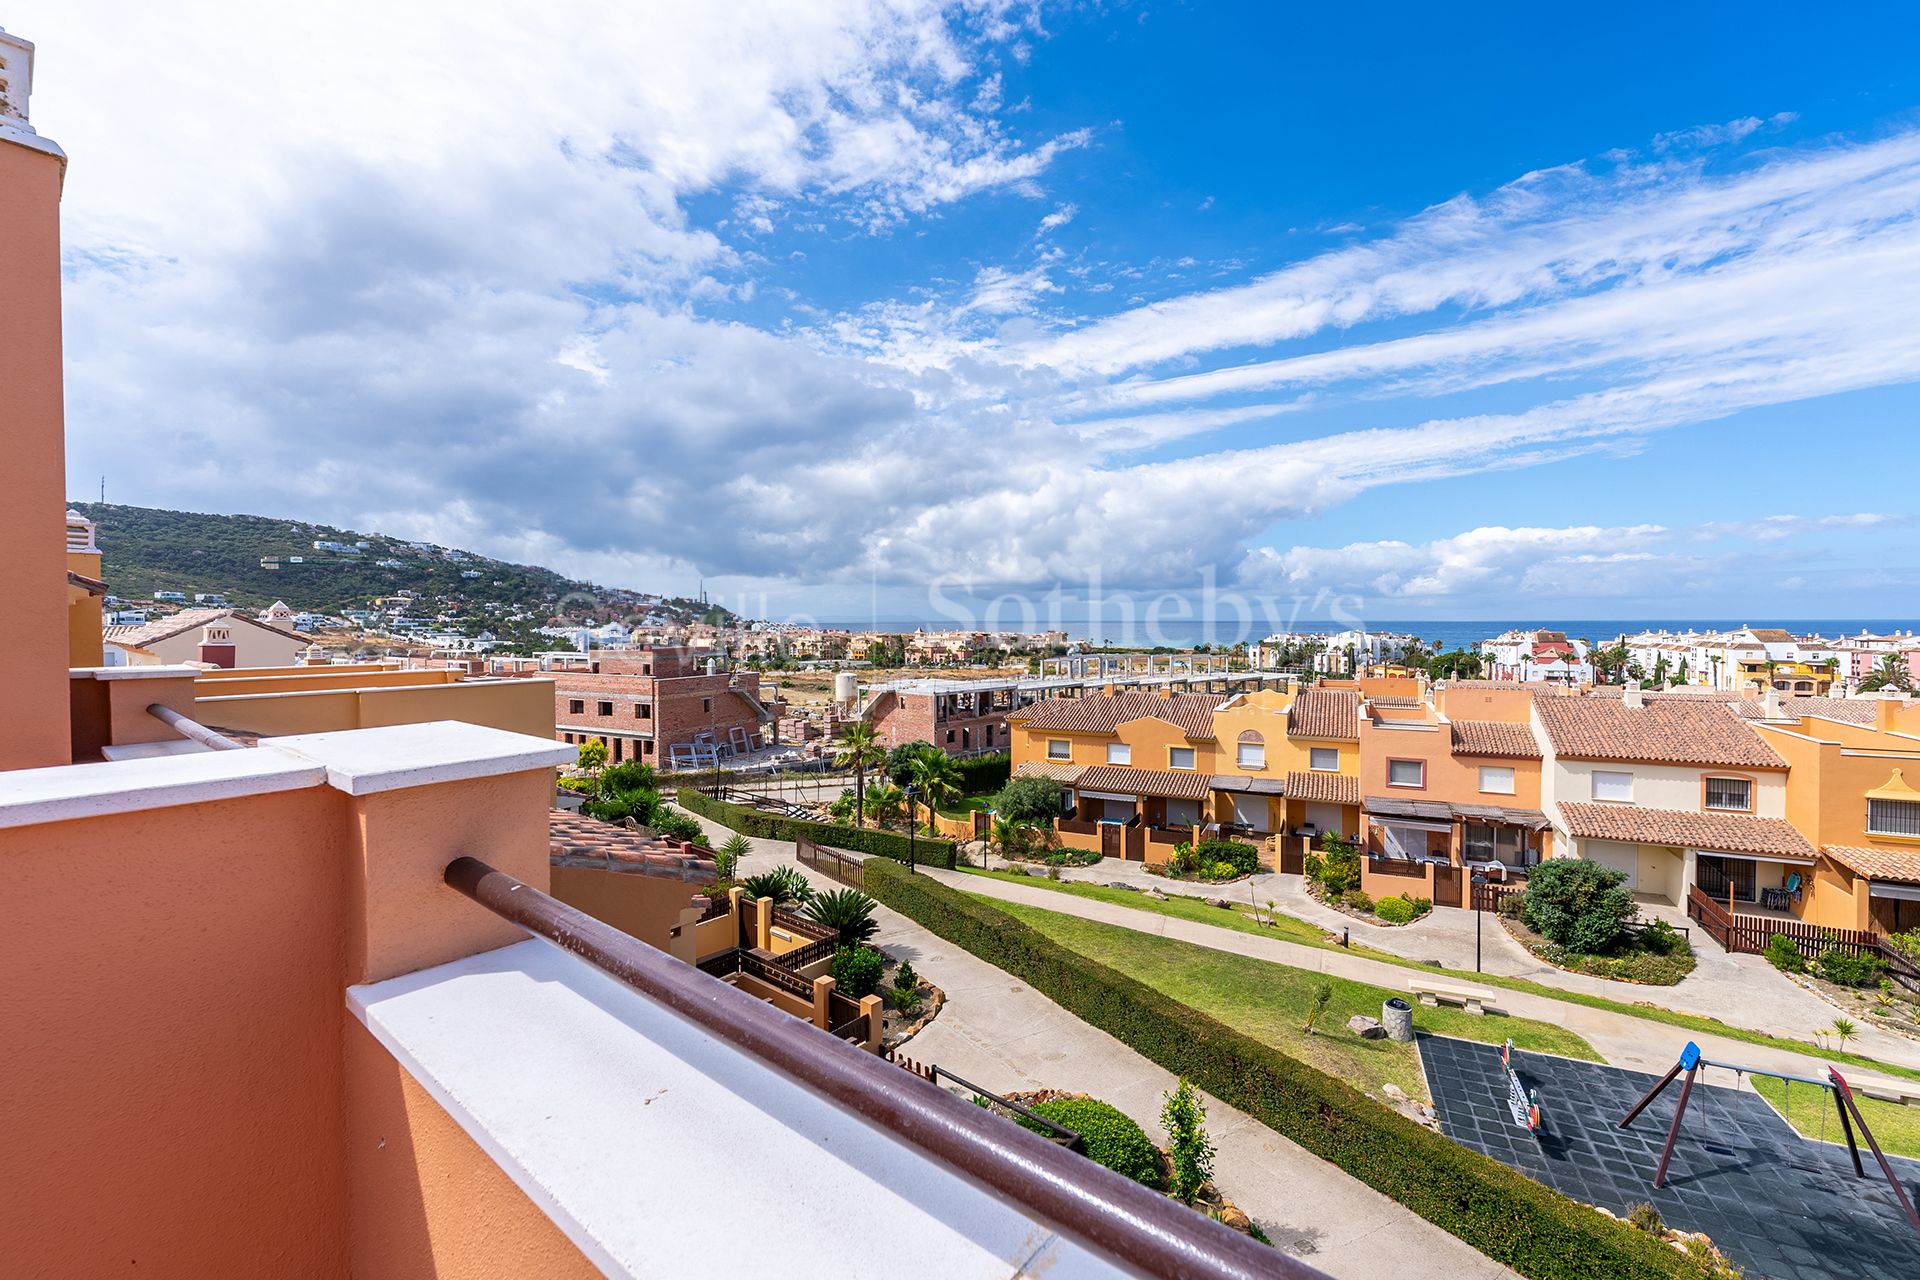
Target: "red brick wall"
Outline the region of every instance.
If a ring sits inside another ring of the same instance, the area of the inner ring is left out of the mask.
[[[1006,724],[1006,712],[997,711],[978,716],[936,720],[935,698],[930,695],[902,695],[891,693],[882,696],[871,718],[877,740],[888,748],[916,741],[929,741],[956,755],[969,750],[1007,750],[1011,741]]]
[[[728,742],[735,725],[765,742],[771,739],[771,726],[762,723],[752,705],[732,691],[735,679],[727,673],[670,677],[555,671],[556,730],[562,741],[580,741],[587,737],[604,737],[611,760],[616,738],[608,730],[652,735],[650,741],[627,738],[620,742],[621,758],[637,758],[664,766],[669,760],[672,745],[692,743],[698,733],[712,731],[716,742]],[[738,682],[750,692],[758,693],[758,676],[742,672]],[[601,703],[611,703],[611,715],[601,714]],[[638,715],[636,708],[646,708],[647,716]]]

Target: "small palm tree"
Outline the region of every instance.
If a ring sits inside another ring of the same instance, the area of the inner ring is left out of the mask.
[[[991,827],[991,843],[999,848],[1002,858],[1009,858],[1026,847],[1030,836],[1031,828],[1027,822],[995,814]]]
[[[1896,690],[1907,691],[1912,687],[1911,678],[1899,655],[1891,652],[1883,655],[1875,667],[1861,681],[1858,688],[1862,691]]]
[[[805,908],[803,914],[816,923],[836,930],[839,946],[853,946],[867,941],[878,931],[878,922],[871,917],[877,905],[874,899],[857,890],[848,888],[815,895]]]
[[[920,800],[928,807],[928,834],[934,834],[933,819],[939,804],[957,798],[960,792],[960,775],[954,762],[936,747],[929,745],[927,749],[914,757],[910,764],[910,772]],[[909,813],[909,821],[915,821],[915,814]]]
[[[741,860],[750,851],[752,846],[746,836],[736,832],[715,851],[716,870],[722,880],[732,880]]]
[[[903,793],[900,788],[887,781],[878,781],[867,798],[873,808],[877,825],[883,828],[892,828],[899,819],[904,803]]]
[[[855,800],[855,826],[864,826],[865,776],[866,770],[884,764],[887,752],[877,741],[871,724],[860,722],[850,726],[842,738],[834,757],[835,765],[854,768],[856,777]]]
[[[790,903],[805,907],[814,897],[814,890],[805,876],[792,866],[782,866],[769,871],[756,874],[742,882],[742,888],[749,899],[771,898],[776,906],[784,906]]]

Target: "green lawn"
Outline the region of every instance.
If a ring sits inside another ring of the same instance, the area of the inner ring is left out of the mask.
[[[1421,1101],[1429,1098],[1414,1045],[1363,1039],[1346,1028],[1347,1019],[1357,1013],[1379,1018],[1382,1000],[1400,993],[1379,987],[1022,905],[1002,902],[995,905],[1075,952],[1114,968],[1231,1027],[1378,1096],[1382,1085],[1391,1082]],[[1415,1007],[1415,1029],[1494,1044],[1510,1036],[1518,1047],[1593,1061],[1601,1059],[1583,1039],[1561,1027],[1521,1018],[1470,1015],[1459,1009]],[[1323,980],[1333,988],[1333,997],[1312,1035],[1303,1026],[1314,987]]]
[[[1780,1112],[1798,1132],[1806,1136],[1845,1144],[1833,1100],[1826,1090],[1810,1085],[1788,1083],[1773,1077],[1755,1075],[1748,1077],[1756,1091]],[[1889,1154],[1920,1158],[1920,1108],[1867,1098],[1856,1092],[1854,1097],[1881,1148]],[[1878,1177],[1864,1139],[1858,1139],[1870,1177]]]
[[[1340,947],[1337,942],[1328,942],[1322,927],[1279,913],[1272,928],[1256,924],[1246,903],[1236,903],[1228,909],[1208,907],[1199,899],[1175,895],[1162,903],[1137,892],[995,871],[968,869],[968,873],[1111,903],[1156,914],[1192,920],[1328,950],[1343,950],[1365,958],[1409,969],[1432,972],[1435,966],[1365,946]],[[1561,989],[1522,978],[1452,971],[1478,984],[1523,992],[1743,1042],[1791,1051],[1908,1080],[1920,1081],[1920,1071],[1858,1054],[1733,1026],[1709,1017]],[[996,899],[996,905],[1013,906]]]
[[[941,815],[950,818],[961,818],[969,816],[973,812],[990,809],[996,793],[964,796],[951,802],[935,806]]]

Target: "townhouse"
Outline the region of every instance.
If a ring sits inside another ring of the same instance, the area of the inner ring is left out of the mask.
[[[1468,684],[1433,688],[1426,697],[1376,697],[1364,702],[1359,719],[1362,842],[1367,854],[1362,866],[1362,890],[1376,897],[1394,894],[1423,896],[1442,906],[1468,906],[1467,886],[1477,877],[1499,883],[1517,882],[1552,849],[1549,822],[1541,807],[1543,755],[1530,724],[1533,690],[1520,686]]]
[[[1721,699],[1645,693],[1632,683],[1614,695],[1535,699],[1530,722],[1542,749],[1542,807],[1551,822],[1555,850],[1620,869],[1637,895],[1682,906],[1695,885],[1717,900],[1783,904],[1789,883],[1802,884],[1813,863],[1813,845],[1786,820],[1787,762]]]

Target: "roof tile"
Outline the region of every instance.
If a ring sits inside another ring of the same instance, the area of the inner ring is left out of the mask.
[[[1359,779],[1353,775],[1319,771],[1293,771],[1286,774],[1285,791],[1287,797],[1304,801],[1357,806],[1361,801]]]
[[[1518,723],[1470,720],[1456,720],[1451,722],[1451,750],[1458,755],[1531,759],[1540,758],[1541,752],[1530,726]]]
[[[1823,847],[1822,852],[1859,874],[1876,881],[1920,883],[1920,849],[1882,849],[1860,846],[1828,845]]]
[[[1815,848],[1787,821],[1740,814],[1701,813],[1618,804],[1563,801],[1559,807],[1568,832],[1574,837],[1667,845],[1713,851],[1812,860]]]
[[[1099,791],[1180,799],[1205,799],[1210,789],[1211,775],[1189,771],[1136,769],[1122,766],[1096,765],[1083,769],[1075,785],[1079,791]]]
[[[1289,708],[1287,734],[1292,737],[1347,741],[1359,741],[1358,719],[1361,697],[1357,690],[1333,689],[1309,689],[1298,694]]]
[[[1022,723],[1029,729],[1102,734],[1113,734],[1120,724],[1142,718],[1155,718],[1178,726],[1191,739],[1208,740],[1213,739],[1212,714],[1227,699],[1223,696],[1203,694],[1178,694],[1170,698],[1148,693],[1131,691],[1076,698],[1051,698],[1009,714],[1009,722]]]
[[[1570,697],[1538,699],[1533,704],[1556,756],[1587,759],[1785,769],[1785,762],[1724,702],[1687,699],[1650,700],[1635,708],[1616,698]]]

